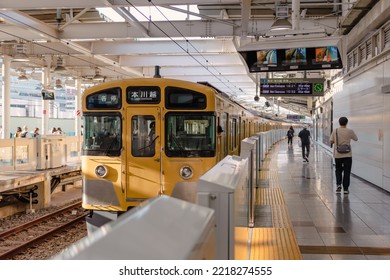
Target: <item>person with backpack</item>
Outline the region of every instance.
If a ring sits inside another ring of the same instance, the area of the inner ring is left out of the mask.
[[[298,137],[300,138],[302,149],[302,155],[303,161],[304,163],[309,162],[310,146],[310,131],[305,127],[299,132]]]
[[[339,117],[339,123],[340,127],[335,129],[332,133],[330,137],[330,141],[333,146],[333,153],[335,161],[335,165],[336,185],[336,193],[341,193],[342,189],[344,190],[344,194],[349,194],[350,176],[352,164],[352,152],[350,144],[352,139],[357,142],[358,138],[355,133],[352,129],[347,128],[348,119],[345,117]],[[347,146],[347,149],[341,149],[340,146]]]
[[[288,145],[292,145],[292,141],[294,136],[294,130],[292,126],[291,125],[287,133],[288,141]]]

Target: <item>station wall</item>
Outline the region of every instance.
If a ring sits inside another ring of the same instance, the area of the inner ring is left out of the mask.
[[[333,97],[334,101],[334,113],[333,128],[339,127],[338,120],[340,116],[346,116],[349,120],[348,127],[353,129],[359,138],[358,142],[352,141],[353,160],[352,173],[390,192],[390,94],[386,94],[382,92],[383,85],[390,85],[390,51],[370,63],[362,67],[357,71],[346,75],[334,85],[338,89]]]

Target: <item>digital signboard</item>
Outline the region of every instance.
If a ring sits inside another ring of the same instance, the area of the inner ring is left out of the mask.
[[[277,54],[276,49],[273,49],[269,50],[260,50],[256,52],[256,55],[257,59],[256,64],[259,66],[277,66]]]
[[[319,47],[303,47],[274,49],[263,49],[239,51],[239,52],[247,64],[250,72],[263,72],[286,71],[311,70],[326,69],[340,69],[343,67],[341,58],[337,46],[323,46]]]
[[[324,96],[324,79],[260,79],[260,94],[270,96]]]
[[[55,100],[54,91],[44,90],[41,91],[42,97],[42,99],[45,100]]]
[[[104,90],[92,94],[86,97],[86,105],[87,109],[93,110],[94,109],[117,109],[121,108],[121,89],[119,88],[112,88]]]
[[[156,86],[131,86],[126,89],[127,95],[127,102],[131,104],[155,104],[160,102],[160,98],[161,92],[160,88]]]

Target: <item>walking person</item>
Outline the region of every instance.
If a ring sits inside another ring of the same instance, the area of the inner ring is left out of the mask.
[[[309,162],[310,146],[310,131],[305,127],[299,132],[298,137],[300,138],[301,142],[302,150],[302,154],[303,162]]]
[[[292,143],[294,135],[294,130],[292,126],[291,125],[287,133],[288,141],[288,145],[292,145]]]
[[[340,194],[343,188],[345,194],[349,193],[350,180],[350,176],[352,164],[352,152],[350,144],[352,139],[357,142],[358,138],[353,130],[346,127],[349,120],[345,117],[339,117],[339,123],[340,127],[333,131],[330,137],[330,141],[333,146],[333,153],[335,160],[335,164],[336,168],[335,171],[337,188],[336,192]],[[341,148],[344,147],[344,149]]]

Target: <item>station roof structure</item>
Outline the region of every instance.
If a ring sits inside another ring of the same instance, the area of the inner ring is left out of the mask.
[[[28,61],[12,62],[12,69],[35,69],[50,65],[53,70],[51,75],[66,78],[81,78],[86,85],[108,80],[137,77],[153,77],[158,65],[162,77],[181,79],[196,82],[207,82],[229,95],[234,100],[246,107],[264,114],[273,113],[276,103],[287,110],[309,116],[312,99],[304,97],[288,97],[267,99],[261,96],[256,82],[259,78],[270,77],[300,77],[327,78],[330,74],[326,71],[285,72],[277,73],[250,73],[243,59],[237,50],[248,43],[268,43],[273,40],[282,46],[292,40],[311,38],[326,38],[334,36],[347,36],[361,20],[381,0],[358,0],[354,1],[334,0],[153,0],[69,0],[65,1],[53,0],[22,1],[17,0],[2,0],[0,4],[0,54],[13,56],[23,51],[28,57]],[[270,30],[276,19],[286,17],[292,24],[291,30]],[[370,30],[364,29],[354,33],[343,51],[347,51],[347,47],[367,35]],[[287,13],[284,17],[278,14],[280,6],[287,7]],[[254,98],[258,93],[261,98],[255,103]],[[383,17],[371,20],[384,21]],[[375,27],[367,23],[365,26]]]

